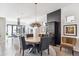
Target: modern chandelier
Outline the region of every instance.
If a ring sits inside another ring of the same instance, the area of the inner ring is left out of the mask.
[[[37,20],[37,3],[35,3],[35,14],[36,18],[35,16],[35,22],[34,22],[31,24],[29,24],[33,27],[40,27],[41,25]]]

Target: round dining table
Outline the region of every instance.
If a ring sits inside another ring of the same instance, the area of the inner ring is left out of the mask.
[[[40,43],[40,39],[42,38],[38,37],[34,38],[36,37],[28,37],[30,38],[25,38],[26,43],[34,45],[33,46],[32,50],[31,48],[29,52],[32,53],[30,52],[36,53],[37,51],[36,44],[39,44]]]
[[[30,38],[25,38],[25,41],[32,44],[36,43],[37,45],[40,41],[40,37],[33,38],[35,37],[28,37]]]

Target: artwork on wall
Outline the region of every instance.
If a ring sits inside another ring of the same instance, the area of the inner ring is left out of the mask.
[[[75,16],[68,16],[66,20],[68,22],[74,22],[75,20]]]
[[[77,25],[76,24],[73,24],[69,25],[64,25],[63,29],[64,35],[73,36],[77,36]]]

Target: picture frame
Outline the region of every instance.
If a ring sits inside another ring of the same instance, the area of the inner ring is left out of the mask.
[[[63,29],[64,35],[71,36],[77,36],[77,24],[72,24],[70,25],[64,25]]]

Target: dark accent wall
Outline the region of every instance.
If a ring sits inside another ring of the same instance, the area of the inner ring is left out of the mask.
[[[56,21],[57,22],[61,22],[61,9],[57,10],[48,14],[47,15],[47,22],[51,22]]]
[[[54,33],[54,38],[55,36],[54,40],[55,44],[60,44],[61,32],[61,9],[60,9],[58,10],[57,10],[53,12],[47,14],[47,30],[46,28],[47,33]]]

